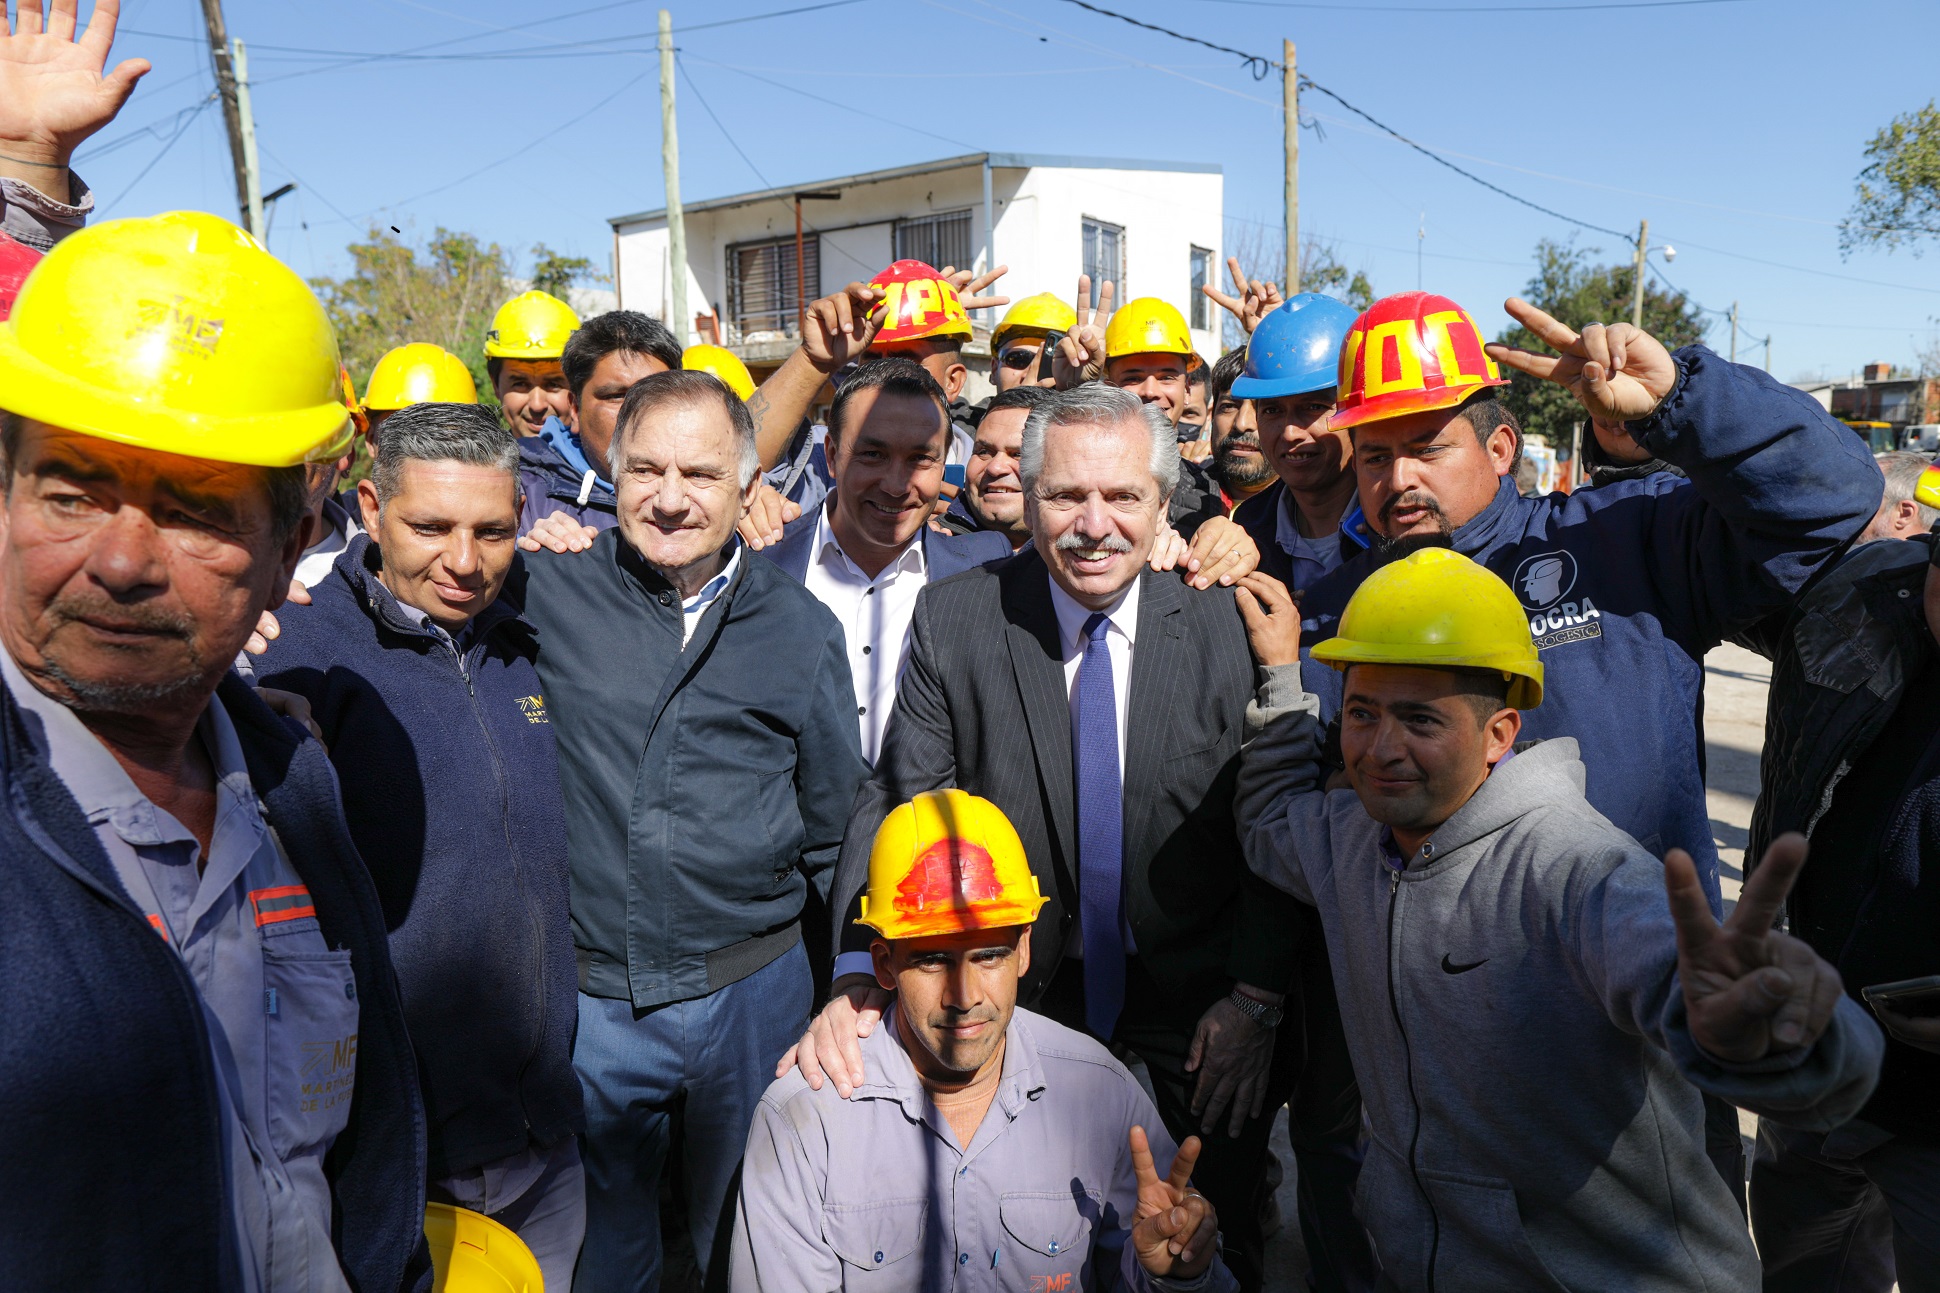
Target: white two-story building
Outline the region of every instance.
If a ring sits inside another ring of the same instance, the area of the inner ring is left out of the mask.
[[[1219,318],[1198,288],[1220,280],[1224,183],[1217,163],[1136,161],[1005,153],[982,153],[684,204],[688,308],[684,343],[719,339],[763,377],[797,344],[797,307],[907,257],[958,268],[1008,264],[1010,273],[992,290],[1016,298],[1048,290],[1073,300],[1080,273],[1115,282],[1118,300],[1159,296],[1185,311],[1199,352],[1210,361],[1219,354]],[[620,305],[672,321],[670,246],[665,209],[613,217],[615,278]],[[978,318],[968,356],[985,356],[992,318]],[[827,195],[802,201],[801,258],[797,267],[796,194]],[[984,365],[971,362],[979,387]]]

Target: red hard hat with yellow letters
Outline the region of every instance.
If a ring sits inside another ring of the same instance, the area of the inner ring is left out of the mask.
[[[869,286],[883,293],[883,298],[871,311],[872,317],[880,318],[883,324],[873,344],[891,344],[943,336],[971,337],[972,328],[957,291],[935,268],[919,260],[908,259],[896,261],[871,279]]]
[[[1449,298],[1420,291],[1396,294],[1375,302],[1356,319],[1342,346],[1339,373],[1340,400],[1330,422],[1338,428],[1457,406],[1481,389],[1508,384],[1493,360],[1485,353],[1483,335],[1472,316]]]
[[[885,939],[917,938],[1031,924],[1045,902],[1014,827],[995,804],[957,788],[923,793],[889,813],[876,835],[870,856],[869,881],[857,923],[869,926]]]

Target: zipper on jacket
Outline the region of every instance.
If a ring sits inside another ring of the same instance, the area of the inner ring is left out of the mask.
[[[1431,1241],[1426,1272],[1426,1288],[1433,1293],[1439,1240],[1439,1220],[1432,1197],[1425,1188],[1419,1175],[1418,1154],[1422,1114],[1413,1076],[1412,1052],[1400,1014],[1395,981],[1395,918],[1401,872],[1395,869],[1390,876],[1390,894],[1387,935],[1388,983],[1391,1014],[1403,1044],[1408,1086],[1414,1117],[1408,1154],[1409,1168],[1418,1192],[1428,1207],[1431,1223]]]

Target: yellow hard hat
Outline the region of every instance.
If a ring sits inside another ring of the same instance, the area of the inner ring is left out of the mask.
[[[432,343],[411,343],[388,351],[374,367],[363,402],[367,409],[392,411],[425,402],[477,403],[476,387],[470,372],[457,356]]]
[[[531,360],[560,358],[568,338],[581,322],[569,305],[548,293],[535,290],[517,295],[499,308],[486,335],[484,354],[489,358]]]
[[[1369,663],[1499,671],[1510,681],[1507,703],[1516,709],[1533,709],[1542,702],[1544,670],[1533,642],[1528,615],[1508,585],[1484,566],[1446,548],[1419,550],[1372,573],[1360,584],[1342,613],[1337,635],[1313,647],[1312,656],[1344,672],[1350,664]]]
[[[9,320],[0,326],[0,409],[60,428],[157,451],[237,464],[284,467],[340,456],[352,436],[352,422],[342,398],[338,349],[322,306],[303,280],[242,229],[209,213],[171,212],[156,216],[109,221],[77,232],[56,245],[24,281]]]
[[[992,332],[990,344],[993,352],[1001,350],[1008,339],[1014,336],[1042,337],[1052,331],[1069,332],[1076,324],[1075,310],[1070,303],[1050,292],[1045,292],[1021,299],[1010,307]]]
[[[1146,297],[1130,301],[1110,315],[1106,331],[1107,358],[1144,353],[1166,353],[1191,356],[1193,348],[1186,320],[1177,308],[1158,298]]]
[[[871,927],[885,939],[919,938],[982,929],[1030,925],[1045,902],[1014,827],[995,804],[955,788],[924,793],[891,811],[876,834],[870,858],[869,881],[857,923]]]
[[[683,350],[682,369],[710,373],[730,388],[744,401],[752,396],[756,388],[751,374],[741,359],[723,347],[707,344],[697,344]]]
[[[543,1275],[536,1259],[517,1233],[489,1217],[471,1210],[433,1201],[426,1206],[425,1230],[434,1269],[433,1293],[543,1293]]]

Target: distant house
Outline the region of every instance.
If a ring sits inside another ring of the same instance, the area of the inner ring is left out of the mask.
[[[1940,378],[1894,375],[1891,364],[1869,364],[1847,381],[1821,381],[1797,384],[1825,405],[1834,416],[1849,423],[1878,450],[1909,446],[1908,427],[1930,428],[1940,421]]]
[[[1197,288],[1217,280],[1222,262],[1223,176],[1215,163],[1134,161],[1001,153],[981,153],[684,204],[688,297],[685,342],[716,339],[740,355],[761,378],[797,345],[797,307],[907,257],[960,268],[1007,264],[1011,270],[994,290],[1015,299],[1044,290],[1073,298],[1080,273],[1115,281],[1118,300],[1157,295],[1186,310],[1196,346],[1209,360],[1218,355],[1219,319]],[[664,208],[612,218],[620,305],[666,318],[672,306],[669,237]],[[796,261],[797,192],[834,193],[835,198],[803,201],[801,264]],[[977,318],[969,355],[985,357],[992,318]]]

